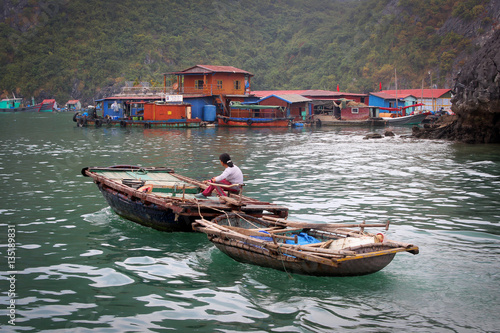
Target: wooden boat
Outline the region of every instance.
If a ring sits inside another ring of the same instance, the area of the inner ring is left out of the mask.
[[[55,101],[54,99],[47,100],[43,100],[42,103],[30,106],[22,106],[22,98],[14,98],[12,99],[5,99],[0,102],[0,112],[50,112],[54,111]]]
[[[409,252],[415,254],[419,251],[418,247],[413,245],[384,239],[382,234],[375,235],[364,231],[365,227],[377,227],[384,226],[388,229],[388,224],[361,224],[357,225],[341,224],[317,224],[292,222],[270,217],[257,218],[247,215],[234,213],[219,216],[211,221],[204,219],[197,219],[193,225],[194,230],[207,234],[209,240],[218,248],[232,258],[238,261],[298,274],[321,276],[352,276],[369,274],[379,271],[389,264],[397,252]],[[351,228],[360,227],[358,231]]]
[[[282,107],[278,106],[260,105],[256,105],[233,103],[229,108],[229,115],[217,115],[218,123],[219,126],[238,127],[287,127],[293,123],[293,117],[286,116],[286,110]]]
[[[427,113],[423,113],[414,115],[403,116],[397,117],[380,117],[389,125],[417,125],[419,124],[432,113],[428,112],[425,112]]]
[[[413,108],[425,105],[420,103],[420,104],[409,105],[404,107],[392,108],[380,107],[379,109],[383,111],[387,111],[390,113],[384,113],[388,116],[383,115],[385,114],[380,112],[380,116],[387,125],[418,125],[426,118],[432,113],[428,112],[422,112],[418,113],[415,111],[408,115],[405,114],[405,110],[409,108]]]
[[[246,197],[241,194],[228,196],[210,197],[206,200],[197,200],[194,195],[206,188],[206,184],[176,173],[171,168],[157,167],[151,167],[147,168],[125,165],[108,167],[87,167],[82,169],[82,174],[93,179],[110,207],[120,216],[145,226],[164,231],[192,231],[191,225],[198,217],[209,220],[225,212],[237,211],[254,216],[286,217],[288,213],[288,208]]]
[[[51,112],[56,111],[56,103],[55,99],[45,99],[47,100],[43,100],[41,104],[40,102],[40,107],[38,112]]]

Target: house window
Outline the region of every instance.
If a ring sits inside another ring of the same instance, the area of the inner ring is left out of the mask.
[[[197,89],[201,89],[199,90],[203,89],[204,81],[202,80],[196,80],[195,83],[195,88]]]
[[[237,80],[238,81],[234,81],[234,89],[236,90],[240,90],[241,88],[241,82]]]
[[[359,108],[352,108],[351,110],[352,114],[358,114],[359,112]]]
[[[218,89],[222,89],[222,80],[218,80],[217,83],[217,87]]]
[[[361,97],[360,100],[361,103],[365,103],[365,97]]]

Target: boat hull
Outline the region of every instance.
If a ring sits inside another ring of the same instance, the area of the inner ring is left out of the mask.
[[[381,118],[386,122],[387,125],[417,125],[421,123],[425,118],[431,114],[429,113],[423,113],[421,114],[398,117],[393,118],[385,117]]]
[[[0,112],[53,112],[54,110],[55,101],[53,100],[44,100],[44,102],[31,106],[24,107],[10,108],[0,108]]]
[[[4,108],[0,109],[0,112],[39,112],[40,110],[40,105],[36,105],[34,106],[22,107],[10,109]]]
[[[259,128],[264,127],[286,127],[290,126],[292,122],[292,118],[275,118],[271,119],[261,118],[242,118],[222,117],[218,117],[218,126],[235,127],[255,127]]]
[[[387,254],[382,256],[372,257],[343,262],[339,263],[337,267],[332,266],[300,259],[292,256],[283,255],[278,259],[270,255],[269,251],[258,252],[249,247],[242,248],[244,244],[240,244],[228,245],[214,242],[216,247],[230,257],[237,261],[261,266],[296,274],[318,276],[330,276],[334,277],[349,276],[355,276],[371,274],[381,270],[391,263],[396,253]]]
[[[238,211],[255,217],[270,216],[285,218],[288,214],[288,208],[238,195],[227,197],[211,197],[205,200],[197,200],[194,195],[208,186],[191,178],[176,174],[170,168],[142,168],[135,166],[114,166],[105,168],[95,167],[82,169],[82,175],[92,178],[106,201],[115,213],[124,218],[142,225],[162,231],[174,232],[179,231],[193,231],[191,224],[201,217],[210,220],[225,212]],[[145,185],[151,185],[154,190],[150,193],[143,192],[138,188]]]
[[[339,120],[332,116],[319,115],[315,115],[314,118],[317,126],[385,126],[386,122],[380,118],[374,118],[359,120]]]
[[[398,252],[418,253],[418,247],[411,244],[407,244],[390,240],[381,240],[375,235],[363,231],[357,232],[344,225],[300,223],[292,222],[281,219],[264,218],[260,219],[240,214],[229,214],[219,216],[211,221],[197,220],[193,225],[193,229],[207,234],[208,238],[217,248],[230,257],[237,261],[297,274],[319,276],[355,276],[375,273],[387,266]]]
[[[116,214],[126,219],[147,227],[162,231],[170,232],[185,231],[192,231],[191,224],[194,218],[191,219],[185,216],[176,215],[174,211],[170,209],[166,209],[153,205],[149,205],[137,200],[133,200],[127,196],[108,188],[107,189],[101,185],[98,185],[100,191],[108,204]]]

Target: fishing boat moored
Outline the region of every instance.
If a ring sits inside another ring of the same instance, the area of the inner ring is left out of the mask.
[[[342,224],[308,223],[292,222],[271,217],[256,218],[248,215],[234,213],[222,215],[210,221],[203,219],[197,219],[193,225],[194,230],[207,234],[209,240],[224,253],[238,261],[298,274],[321,276],[352,276],[370,274],[378,271],[387,266],[398,252],[409,252],[413,254],[418,254],[419,250],[415,245],[384,239],[383,233],[373,234],[363,231],[367,227],[383,227],[388,228],[388,224],[360,224],[356,225]],[[359,231],[353,230],[354,226],[361,229]]]
[[[388,125],[417,125],[421,123],[425,119],[433,113],[428,112],[424,112],[424,113],[395,117],[382,117],[383,121]]]
[[[10,99],[4,99],[0,101],[0,112],[51,112],[55,111],[55,107],[56,103],[55,99],[50,99],[44,100],[40,103],[35,105],[27,106],[22,106],[22,98],[14,98]]]
[[[82,174],[93,179],[107,202],[114,212],[123,217],[139,224],[163,231],[193,231],[191,225],[198,218],[210,220],[224,212],[236,211],[258,217],[266,216],[285,218],[288,214],[288,208],[270,203],[264,202],[244,196],[240,193],[226,196],[210,197],[206,200],[198,200],[195,195],[209,186],[204,183],[176,173],[172,169],[163,167],[143,167],[123,165],[108,167],[89,167],[82,169]]]
[[[278,106],[251,104],[232,103],[230,106],[228,115],[217,115],[219,126],[238,127],[289,127],[293,122],[293,117],[287,116],[287,112],[285,108]]]

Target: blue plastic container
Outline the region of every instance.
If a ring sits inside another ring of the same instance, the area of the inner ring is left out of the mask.
[[[216,106],[212,105],[205,105],[203,108],[203,116],[202,120],[205,121],[210,122],[214,122],[216,119]]]

